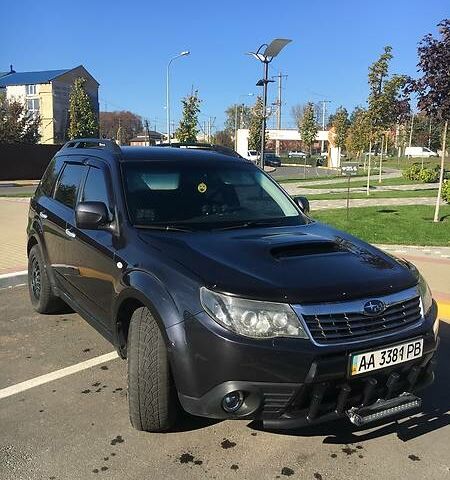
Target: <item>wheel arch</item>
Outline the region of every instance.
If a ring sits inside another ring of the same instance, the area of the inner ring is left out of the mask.
[[[122,358],[126,358],[127,354],[127,347],[128,331],[132,316],[135,310],[141,307],[145,307],[149,309],[156,321],[167,344],[169,342],[166,331],[167,328],[176,323],[182,322],[182,317],[172,297],[164,286],[154,277],[147,273],[140,271],[135,271],[127,274],[124,280],[126,287],[120,293],[115,302],[113,317],[113,332],[115,345],[118,352]]]

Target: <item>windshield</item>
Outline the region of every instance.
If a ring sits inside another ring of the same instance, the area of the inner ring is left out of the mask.
[[[193,230],[200,229],[229,228],[235,226],[250,226],[254,224],[296,225],[308,223],[307,217],[303,216],[290,198],[265,174],[253,165],[234,161],[224,162],[161,161],[157,162],[125,162],[122,167],[127,205],[131,221],[135,226],[144,227],[160,226],[189,228]]]

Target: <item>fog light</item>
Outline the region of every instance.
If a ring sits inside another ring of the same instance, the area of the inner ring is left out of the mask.
[[[222,403],[222,407],[225,412],[229,413],[233,413],[237,411],[242,405],[244,400],[244,396],[242,391],[235,391],[230,393],[229,393],[223,397]]]

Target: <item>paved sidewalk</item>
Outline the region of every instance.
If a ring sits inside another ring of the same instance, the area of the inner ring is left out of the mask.
[[[25,270],[27,265],[26,248],[27,238],[26,234],[27,218],[29,198],[0,198],[0,243],[1,247],[0,258],[0,275]]]
[[[388,206],[415,205],[435,205],[436,199],[432,197],[391,198],[372,198],[359,199],[350,199],[350,207]],[[341,209],[346,208],[346,199],[338,199],[334,200],[311,200],[310,202],[312,211],[327,209]],[[444,203],[441,199],[442,206]]]
[[[336,178],[320,180],[306,180],[296,183],[291,183],[290,185],[307,186],[318,185],[322,185],[333,184],[338,182],[347,180],[346,176]],[[394,171],[390,172],[383,173],[383,179],[390,178],[398,178],[402,176],[401,171]],[[350,182],[366,181],[367,175],[365,176],[356,176],[350,178]],[[378,181],[379,175],[370,175],[371,185],[372,185],[374,181]],[[283,187],[290,184],[288,183],[283,183]],[[339,174],[338,170],[335,174]]]

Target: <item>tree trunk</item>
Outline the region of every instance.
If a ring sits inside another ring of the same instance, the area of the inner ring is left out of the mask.
[[[369,196],[370,194],[370,180],[371,162],[372,146],[372,142],[370,139],[369,146],[368,167],[367,174],[367,178],[366,195]]]
[[[444,126],[442,143],[441,162],[440,174],[438,192],[436,202],[434,217],[434,222],[439,222],[439,212],[441,195],[443,183],[444,173],[444,166],[446,146],[446,140],[448,125],[448,120],[446,120]]]
[[[382,183],[382,161],[383,157],[384,139],[384,134],[382,137],[381,149],[380,153],[379,170],[379,177],[378,182],[381,183]]]

